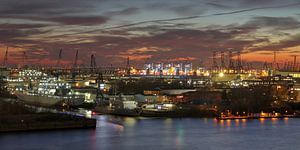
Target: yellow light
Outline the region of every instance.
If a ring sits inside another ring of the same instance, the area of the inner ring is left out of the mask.
[[[84,83],[85,86],[89,86],[89,81],[85,82]]]
[[[265,121],[265,118],[259,118],[260,121],[263,122]]]
[[[222,71],[220,74],[219,72],[219,77],[224,77],[224,73]]]

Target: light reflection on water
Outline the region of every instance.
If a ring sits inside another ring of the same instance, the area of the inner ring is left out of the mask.
[[[90,130],[60,130],[54,131],[32,132],[10,133],[0,134],[0,140],[1,150],[12,149],[73,149],[90,149],[94,150],[111,149],[139,150],[150,149],[175,149],[179,150],[188,149],[243,149],[247,150],[258,149],[298,149],[300,145],[298,141],[300,137],[300,119],[293,118],[248,120],[244,119],[228,120],[221,120],[202,118],[186,118],[182,119],[178,118],[174,119],[168,118],[137,118],[108,116],[94,116],[97,120],[97,128]]]

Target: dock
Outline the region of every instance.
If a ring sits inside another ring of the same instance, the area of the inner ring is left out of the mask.
[[[66,129],[78,129],[95,128],[96,126],[96,121],[97,120],[78,116],[65,115],[59,114],[27,114],[25,115],[2,116],[0,120],[0,132],[21,131],[43,130],[47,130]]]
[[[27,109],[23,106],[17,103],[11,104],[11,103],[0,100],[0,116],[1,114],[0,121],[0,132],[26,131],[41,130],[46,130],[69,129],[79,129],[96,128],[96,119],[91,118],[87,118],[83,116],[79,116],[70,114],[52,113],[48,112],[36,113],[31,110]]]

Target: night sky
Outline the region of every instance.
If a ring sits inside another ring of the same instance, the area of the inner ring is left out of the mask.
[[[212,51],[219,51],[230,49],[242,51],[242,60],[256,62],[273,61],[273,51],[276,50],[279,64],[292,59],[291,55],[300,54],[300,0],[294,0],[166,0],[0,0],[0,57],[2,62],[4,53],[7,46],[9,47],[9,64],[17,64],[22,62],[22,55],[25,50],[28,59],[26,63],[31,64],[40,64],[55,65],[58,55],[59,49],[63,49],[62,62],[66,65],[72,63],[76,50],[79,50],[80,63],[88,65],[90,54],[95,54],[98,65],[112,65],[123,66],[128,55],[134,65],[141,65],[147,62],[183,62],[190,61],[196,64],[210,64]]]

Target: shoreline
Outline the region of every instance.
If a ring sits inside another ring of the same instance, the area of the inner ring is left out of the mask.
[[[217,120],[240,120],[244,119],[249,120],[266,119],[277,119],[292,118],[300,118],[300,116],[298,115],[284,115],[280,116],[238,116],[222,117],[216,117]]]
[[[68,129],[79,129],[96,128],[96,124],[97,120],[92,118],[88,118],[81,116],[69,114],[53,113],[49,112],[45,112],[37,113],[21,104],[8,102],[0,98],[0,116],[1,114],[0,123],[0,132],[8,132],[29,131],[33,131],[52,130],[63,129],[61,130]]]

